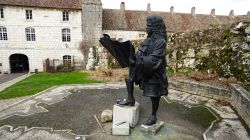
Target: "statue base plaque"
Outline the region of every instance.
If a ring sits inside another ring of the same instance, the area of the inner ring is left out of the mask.
[[[112,134],[115,135],[129,135],[130,129],[130,127],[135,127],[139,120],[139,104],[137,101],[134,106],[120,106],[117,104],[116,103],[113,107],[113,117]]]

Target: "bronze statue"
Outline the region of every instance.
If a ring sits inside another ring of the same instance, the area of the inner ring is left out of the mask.
[[[133,95],[134,87],[134,83],[140,87],[143,91],[143,95],[151,98],[152,106],[152,113],[149,117],[144,123],[144,125],[151,125],[156,123],[157,119],[156,115],[159,105],[160,97],[168,94],[168,83],[166,75],[166,44],[167,38],[166,31],[166,27],[163,20],[161,16],[149,16],[147,19],[147,26],[146,31],[148,35],[147,37],[140,46],[136,54],[132,45],[127,42],[119,43],[116,41],[111,41],[108,35],[104,35],[104,37],[100,39],[100,42],[118,61],[121,64],[121,62],[126,62],[121,65],[123,67],[129,67],[129,73],[125,80],[127,88],[128,96],[126,100],[116,102],[120,105],[129,106],[134,106],[135,100]],[[120,55],[121,51],[118,50],[127,50],[122,52],[123,56]]]

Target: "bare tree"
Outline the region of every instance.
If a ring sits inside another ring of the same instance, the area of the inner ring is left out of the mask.
[[[80,42],[79,50],[81,51],[84,57],[84,61],[83,68],[86,69],[86,66],[88,62],[88,58],[89,60],[88,56],[90,49],[93,45],[91,45],[93,44],[89,41],[84,40]]]

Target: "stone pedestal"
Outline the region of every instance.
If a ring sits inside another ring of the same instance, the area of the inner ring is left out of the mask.
[[[129,122],[122,122],[119,124],[120,123],[116,124],[113,123],[112,128],[112,134],[115,135],[125,135],[123,136],[131,134],[130,133],[130,129]]]
[[[164,124],[164,122],[162,121],[157,121],[157,123],[153,125],[149,126],[145,125],[141,125],[141,127],[143,130],[152,134],[155,135],[159,132],[161,128]]]
[[[130,127],[135,127],[139,120],[139,103],[137,102],[136,101],[135,106],[121,106],[117,105],[117,104],[113,106],[113,120],[112,131],[113,135],[129,135]]]

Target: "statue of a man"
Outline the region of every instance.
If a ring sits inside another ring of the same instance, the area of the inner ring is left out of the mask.
[[[166,27],[163,20],[161,16],[149,16],[147,19],[147,26],[146,31],[148,35],[147,37],[143,42],[134,56],[130,57],[129,62],[129,74],[125,80],[127,88],[128,95],[127,99],[122,101],[118,101],[118,104],[123,105],[130,106],[134,106],[135,100],[133,95],[134,87],[134,83],[140,87],[143,91],[143,95],[151,98],[152,104],[152,112],[148,119],[144,123],[144,125],[151,125],[156,123],[157,119],[156,115],[159,105],[160,97],[168,94],[168,83],[166,75],[166,41],[167,43]]]

